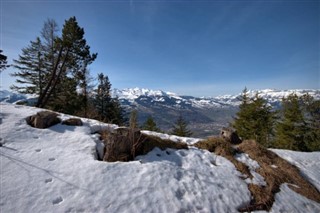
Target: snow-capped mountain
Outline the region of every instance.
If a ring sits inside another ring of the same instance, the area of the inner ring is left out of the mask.
[[[227,126],[233,119],[240,103],[240,97],[241,93],[234,95],[226,95],[214,97],[203,97],[181,96],[171,92],[166,92],[159,90],[154,90],[135,88],[120,90],[116,88],[113,92],[113,96],[117,96],[128,113],[133,109],[137,109],[139,123],[142,124],[150,115],[154,118],[161,129],[168,131],[179,115],[182,115],[189,123],[190,128],[198,134],[194,135],[198,137],[203,137],[218,133],[222,126]],[[248,97],[253,97],[257,94],[267,100],[269,104],[275,107],[279,107],[283,97],[286,97],[290,94],[294,93],[300,96],[308,93],[316,99],[320,99],[320,90],[313,90],[309,89],[299,90],[284,90],[267,89],[263,90],[248,90]]]
[[[308,89],[299,89],[283,90],[269,89],[265,89],[263,90],[248,90],[248,95],[251,99],[252,98],[257,94],[261,97],[268,101],[269,104],[275,105],[280,102],[281,102],[282,98],[289,96],[291,94],[295,94],[300,97],[301,96],[308,94],[318,100],[320,99],[320,90]],[[236,106],[240,104],[239,98],[241,94],[240,92],[239,94],[235,95],[223,95],[215,97],[214,99],[227,105],[236,105]]]
[[[135,88],[128,89],[115,89],[112,91],[112,95],[118,98],[128,114],[134,109],[138,110],[138,121],[141,125],[150,115],[154,118],[158,126],[165,131],[169,131],[180,114],[189,122],[190,129],[197,134],[193,135],[196,137],[204,137],[218,133],[222,126],[227,126],[232,120],[238,110],[238,107],[240,103],[240,97],[241,93],[234,95],[225,95],[214,97],[201,97],[183,96],[170,92],[165,92],[161,90],[155,90]],[[294,93],[300,96],[308,93],[316,99],[320,100],[320,90],[303,89],[299,90],[284,90],[267,89],[263,90],[248,90],[248,97],[253,97],[257,94],[267,100],[272,106],[279,107],[282,98]],[[18,94],[3,90],[4,91],[0,91],[0,102],[4,102],[13,103],[22,100],[25,102],[30,102],[30,97],[24,95]]]
[[[149,103],[151,105],[163,105],[180,108],[210,108],[223,107],[238,106],[240,102],[239,96],[240,98],[241,93],[234,95],[223,95],[215,97],[201,97],[201,98],[189,96],[180,96],[174,93],[170,92],[166,92],[159,90],[154,90],[134,88],[120,90],[116,88],[113,92],[113,96],[117,96],[121,100],[124,105],[136,105]],[[248,97],[253,97],[257,94],[267,100],[271,104],[276,104],[281,102],[282,98],[287,96],[293,93],[297,94],[298,96],[302,96],[308,93],[316,99],[320,99],[320,90],[304,89],[284,90],[267,89],[263,90],[248,90]]]
[[[113,97],[117,97],[121,100],[124,105],[140,105],[138,104],[147,105],[163,105],[172,107],[185,109],[194,107],[198,108],[207,107],[220,107],[224,105],[218,102],[213,99],[207,98],[198,98],[190,96],[180,96],[174,93],[170,92],[166,92],[159,90],[154,90],[135,88],[130,88],[121,90],[117,89],[113,90]]]

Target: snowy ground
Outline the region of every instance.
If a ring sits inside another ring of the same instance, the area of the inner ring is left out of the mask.
[[[24,118],[41,110],[35,108],[6,104],[0,104],[0,134],[2,146],[0,150],[1,173],[0,198],[0,212],[125,212],[237,212],[237,208],[248,203],[250,199],[250,193],[246,182],[240,178],[241,174],[237,171],[232,163],[226,159],[203,150],[192,148],[188,150],[178,150],[168,149],[163,151],[156,148],[144,156],[140,156],[134,161],[126,163],[121,162],[109,163],[96,160],[96,145],[99,141],[97,135],[90,134],[101,128],[117,128],[113,125],[103,125],[93,120],[83,119],[84,127],[74,127],[57,125],[48,129],[36,129],[27,125]],[[310,200],[292,191],[286,185],[282,185],[281,192],[277,194],[272,212],[320,212],[320,204]],[[320,189],[320,167],[319,163],[320,153],[306,153],[272,150],[300,167],[304,174],[316,185]],[[183,141],[193,144],[198,139],[178,138],[166,135],[161,135],[165,138],[174,138],[178,141]],[[254,170],[258,166],[247,156],[238,156],[240,160],[252,165]],[[65,115],[61,115],[62,120],[69,117]]]

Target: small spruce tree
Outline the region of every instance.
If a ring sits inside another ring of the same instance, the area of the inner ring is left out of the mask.
[[[275,112],[272,111],[272,107],[268,105],[267,101],[260,97],[257,93],[254,98],[249,98],[247,93],[247,89],[245,88],[240,98],[241,102],[238,113],[236,114],[236,118],[234,119],[233,126],[237,131],[239,135],[243,140],[248,139],[253,139],[264,146],[269,147],[272,145],[273,129],[276,117],[275,116]]]
[[[306,123],[304,117],[303,112],[298,96],[295,94],[291,94],[286,98],[282,98],[282,109],[280,113],[281,118],[280,119],[276,126],[276,137],[275,144],[277,148],[280,148],[294,150],[307,151],[307,147],[304,139],[304,135],[306,131]]]
[[[181,115],[180,115],[177,120],[173,127],[173,129],[171,133],[171,134],[183,137],[188,137],[192,136],[193,133],[189,130],[187,126],[188,126],[187,122],[185,121]]]
[[[152,116],[149,116],[142,126],[143,131],[144,130],[146,130],[158,132],[161,130],[157,127],[157,125]]]

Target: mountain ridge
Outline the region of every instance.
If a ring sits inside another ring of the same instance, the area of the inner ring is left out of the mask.
[[[220,130],[223,126],[228,126],[232,121],[238,110],[238,107],[241,102],[239,98],[241,93],[234,95],[223,95],[211,98],[209,97],[205,97],[181,96],[175,93],[158,90],[142,89],[135,87],[137,88],[117,89],[113,89],[111,94],[115,97],[118,97],[127,114],[129,114],[134,109],[138,111],[138,122],[140,126],[146,121],[149,116],[152,116],[156,122],[159,128],[166,132],[170,131],[173,125],[179,116],[182,116],[189,123],[189,127],[194,134],[193,137],[206,137],[212,135],[218,134]],[[320,90],[310,89],[297,89],[287,90],[266,89],[262,90],[249,90],[248,93],[249,97],[254,97],[256,93],[267,100],[269,104],[277,108],[280,104],[283,97],[287,97],[289,94],[294,93],[300,96],[308,93],[316,99],[320,101]],[[34,96],[27,96],[7,91],[0,90],[0,102],[5,102],[14,103],[22,100],[30,102],[34,101]]]

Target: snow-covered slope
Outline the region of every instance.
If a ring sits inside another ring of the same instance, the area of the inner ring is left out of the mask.
[[[236,170],[233,164],[226,159],[206,151],[193,148],[186,150],[178,150],[168,149],[163,151],[156,148],[144,156],[140,156],[134,161],[109,163],[96,160],[96,147],[99,142],[98,135],[90,134],[100,128],[117,128],[117,126],[104,124],[92,120],[82,119],[84,126],[78,127],[66,126],[59,124],[48,129],[36,129],[27,125],[25,121],[26,117],[41,110],[36,108],[0,103],[0,127],[1,133],[0,164],[0,212],[149,212],[237,212],[236,208],[247,204],[250,200],[250,194],[245,181],[240,178],[241,174]],[[277,196],[271,212],[320,212],[320,205],[294,192],[284,184]],[[291,152],[282,151],[281,155],[289,155],[292,162],[303,166],[306,161],[310,165],[303,170],[304,174],[313,178],[320,179],[319,173],[315,172],[320,170],[319,159],[320,153],[305,154],[300,158],[300,153],[286,154]],[[180,138],[172,139],[184,141],[191,144],[198,139]],[[71,116],[65,115],[60,115],[63,120]],[[172,136],[164,135],[158,135],[167,138]],[[319,182],[315,181],[316,186],[320,187]]]

